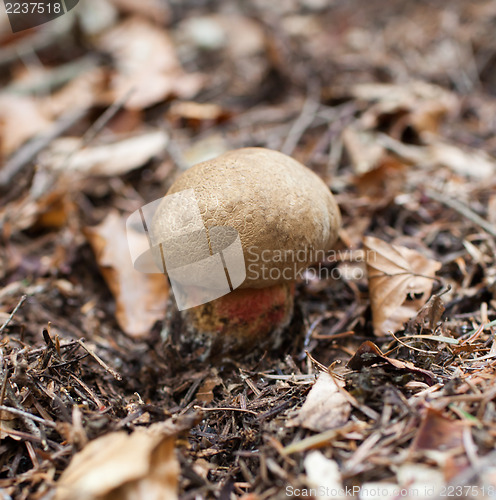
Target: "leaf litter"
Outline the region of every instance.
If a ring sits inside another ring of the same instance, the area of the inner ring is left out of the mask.
[[[487,498],[496,486],[494,459],[496,410],[494,400],[496,295],[494,89],[494,2],[436,4],[297,1],[278,6],[260,2],[217,2],[215,9],[200,2],[172,4],[102,0],[92,8],[89,0],[53,30],[50,23],[21,36],[1,33],[0,179],[0,487],[7,498],[154,498],[286,498],[289,490],[357,488],[357,498],[396,498],[401,487],[413,498],[441,496],[443,488],[459,488],[467,498]],[[321,265],[340,274],[298,285],[297,311],[280,350],[215,367],[180,355],[171,343],[173,305],[163,276],[137,275],[129,265],[122,221],[140,206],[163,195],[180,169],[222,151],[245,146],[285,148],[329,183],[340,204],[344,222],[337,259]]]

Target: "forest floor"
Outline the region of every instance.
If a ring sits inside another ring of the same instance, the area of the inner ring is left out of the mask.
[[[158,0],[83,0],[68,14],[45,25],[13,35],[4,12],[0,13],[0,466],[0,499],[93,499],[160,498],[274,499],[295,496],[382,498],[493,498],[496,491],[496,262],[496,2],[360,1],[293,0],[282,2],[189,0],[167,4]],[[289,154],[319,174],[333,191],[343,216],[343,228],[334,256],[320,266],[327,278],[310,271],[297,286],[295,314],[280,349],[214,364],[180,353],[169,341],[173,306],[165,276],[137,274],[130,264],[125,231],[125,219],[141,206],[163,196],[175,177],[189,166],[229,150],[248,146],[268,147]]]

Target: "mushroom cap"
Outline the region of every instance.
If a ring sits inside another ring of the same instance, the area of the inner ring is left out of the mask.
[[[214,159],[200,163],[190,168],[177,178],[160,204],[153,218],[151,230],[154,239],[168,242],[168,253],[173,256],[176,268],[184,264],[199,262],[204,255],[201,240],[205,235],[194,226],[185,214],[181,214],[179,225],[192,228],[188,235],[184,230],[181,238],[172,238],[178,217],[177,210],[171,211],[167,201],[167,196],[193,189],[212,255],[228,247],[239,234],[244,260],[246,276],[240,288],[262,288],[297,279],[303,269],[321,260],[337,239],[341,221],[340,211],[328,187],[316,174],[297,161],[279,152],[263,148],[244,148],[228,152]],[[206,262],[204,266],[196,266],[194,278],[186,273],[185,282],[190,278],[208,279],[214,270]],[[232,273],[234,267],[224,260],[224,266]],[[216,286],[212,277],[212,287]]]

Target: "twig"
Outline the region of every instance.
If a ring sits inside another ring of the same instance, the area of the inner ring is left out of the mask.
[[[0,405],[0,411],[8,412],[14,415],[22,417],[24,419],[29,419],[40,423],[48,427],[54,428],[58,427],[56,423],[31,414],[28,412],[4,405]]]
[[[5,398],[6,388],[7,388],[8,376],[9,372],[7,368],[6,368],[3,374],[2,387],[1,385],[0,394],[0,406],[2,406]]]
[[[349,422],[341,427],[335,429],[331,429],[290,444],[284,447],[281,453],[285,455],[306,451],[310,449],[322,447],[335,440],[341,435],[357,429],[358,425],[354,422]]]
[[[210,408],[206,408],[198,406],[194,406],[195,411],[196,410],[205,411],[235,411],[244,413],[248,413],[256,416],[260,415],[256,412],[251,410],[239,408],[223,407]]]
[[[82,147],[88,145],[101,131],[107,124],[121,109],[126,102],[135,91],[135,87],[131,87],[121,98],[117,100],[108,107],[97,119],[89,128],[85,133],[83,137]]]
[[[83,339],[79,339],[78,342],[85,351],[92,357],[108,372],[117,380],[120,381],[122,380],[122,376],[116,371],[109,366],[94,352],[88,347],[85,345]]]
[[[470,209],[469,207],[457,200],[446,196],[442,193],[428,189],[424,192],[430,198],[443,204],[456,211],[494,237],[496,237],[496,227]]]
[[[302,381],[315,382],[316,378],[316,374],[305,374],[277,375],[261,373],[260,375],[261,377],[273,380]]]
[[[477,333],[478,333],[479,329],[482,327],[482,330],[484,330],[491,327],[496,327],[496,320],[494,320],[490,322],[483,325],[481,325],[481,327],[477,328],[474,329],[467,334],[469,337]]]
[[[27,298],[27,295],[23,295],[14,309],[3,325],[0,328],[0,334],[3,333],[4,329],[8,326],[19,309]]]
[[[70,376],[79,383],[84,390],[88,393],[99,410],[101,411],[107,407],[90,388],[87,384],[77,377],[72,373],[71,372]]]
[[[4,428],[0,425],[0,434],[4,434],[8,436],[14,436],[23,440],[30,441],[38,442],[46,449],[48,444],[52,445],[57,444],[52,441],[45,438],[40,435],[33,435],[25,432],[12,429],[8,429]]]
[[[14,408],[2,406],[1,405],[0,410],[6,408],[6,411],[17,410],[18,414],[30,432],[37,438],[39,438],[43,445],[46,446],[46,439],[38,427],[34,424],[33,420],[36,420],[36,418],[30,418],[34,416],[26,412],[25,412],[22,406],[17,399],[15,394],[11,387],[8,378],[5,383],[5,391],[8,399]],[[3,375],[3,370],[0,369],[0,375]]]
[[[302,136],[306,130],[312,123],[320,106],[320,103],[312,97],[308,97],[304,104],[300,116],[295,120],[281,149],[281,152],[288,155],[292,154]]]
[[[353,454],[346,462],[343,468],[343,472],[347,475],[351,475],[357,472],[355,469],[362,464],[367,461],[367,459],[373,451],[377,444],[383,436],[383,430],[377,430],[368,436],[360,445]]]
[[[332,317],[332,313],[327,313],[320,316],[312,322],[306,333],[303,346],[303,350],[300,354],[299,359],[304,359],[305,356],[311,341],[312,335],[316,328],[324,321]]]
[[[308,350],[305,350],[306,357],[307,356],[310,360],[310,361],[316,365],[321,371],[326,372],[327,372],[328,368],[324,365],[318,361],[314,358],[312,356]]]
[[[430,351],[417,348],[409,345],[404,342],[399,338],[391,331],[389,331],[389,333],[395,340],[397,342],[401,345],[409,349],[419,352],[429,354],[437,354],[437,351]]]

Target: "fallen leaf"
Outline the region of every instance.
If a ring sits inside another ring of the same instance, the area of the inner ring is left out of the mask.
[[[421,136],[425,133],[436,133],[442,120],[447,114],[456,112],[458,105],[458,99],[454,94],[438,86],[421,81],[414,81],[409,83],[393,84],[370,83],[354,85],[351,89],[351,95],[358,99],[375,102],[375,104],[365,112],[362,118],[363,125],[368,128],[377,128],[382,118],[396,114],[400,123],[393,124],[398,129],[395,134],[393,129],[391,134],[399,139],[405,128],[410,124]]]
[[[214,373],[205,380],[199,388],[196,394],[196,399],[204,403],[210,403],[214,398],[213,389],[218,386],[222,385],[222,380],[214,369]]]
[[[396,196],[400,193],[404,192],[406,165],[391,155],[385,153],[375,168],[368,171],[357,177],[355,183],[358,189],[360,196],[366,196],[375,203],[387,204]]]
[[[496,194],[491,194],[489,197],[487,207],[487,214],[488,220],[491,224],[496,225]]]
[[[200,90],[204,79],[200,74],[186,74],[180,64],[171,40],[165,30],[146,20],[138,17],[133,17],[124,21],[114,28],[103,34],[98,43],[100,49],[110,54],[115,60],[116,71],[111,80],[112,101],[123,99],[127,96],[124,103],[125,107],[131,109],[142,109],[153,105],[173,96],[184,98],[191,98]]]
[[[380,363],[385,363],[394,369],[418,374],[422,376],[427,384],[432,385],[434,384],[436,378],[434,373],[430,371],[416,367],[411,362],[403,361],[385,356],[379,348],[371,341],[364,341],[359,347],[351,359],[347,362],[347,367],[353,370],[359,370],[365,366],[371,366]]]
[[[40,197],[32,196],[30,192],[22,198],[13,201],[0,209],[0,224],[8,224],[11,235],[31,227],[37,224],[41,227],[61,227],[65,225],[72,215],[74,215],[75,205],[73,201],[67,196],[66,193],[53,183],[48,186],[46,194]]]
[[[74,179],[74,174],[78,174],[82,177],[93,175],[109,176],[120,175],[142,166],[153,157],[158,155],[164,151],[168,142],[168,135],[162,131],[150,131],[129,136],[113,138],[112,141],[84,147],[82,139],[73,137],[60,138],[56,140],[42,153],[38,157],[38,161],[44,168],[56,171],[63,171],[64,175]]]
[[[431,292],[436,271],[441,268],[441,263],[427,258],[417,251],[401,246],[390,244],[377,238],[368,236],[364,238],[364,244],[369,282],[369,290],[372,312],[373,326],[375,335],[382,335],[390,331],[395,331],[403,326],[403,323],[414,317],[418,311],[427,301]]]
[[[54,228],[59,229],[66,225],[69,219],[74,216],[77,211],[75,204],[69,196],[65,196],[59,192],[54,192],[37,202],[38,216],[35,222],[36,226],[39,227]]]
[[[155,322],[164,318],[165,314],[169,288],[166,278],[159,274],[145,274],[135,270],[129,253],[126,229],[126,219],[114,211],[109,214],[100,225],[86,228],[84,232],[93,249],[101,272],[116,301],[116,319],[123,331],[132,336],[137,337],[147,335]],[[142,237],[147,238],[143,233]]]
[[[14,434],[9,431],[14,431],[18,430],[18,424],[16,416],[11,413],[7,411],[0,411],[0,441],[8,437],[17,441],[21,441],[21,437]]]
[[[442,492],[446,483],[446,478],[441,469],[432,466],[414,463],[406,463],[398,466],[396,475],[401,488],[407,488],[409,492],[419,491],[418,497],[422,498],[426,497],[425,493],[429,493],[429,498],[435,498],[442,495]]]
[[[369,341],[364,341],[359,347],[351,359],[347,362],[347,367],[354,370],[358,370],[365,366],[369,366],[376,363],[379,360],[385,360],[382,351],[373,342]]]
[[[171,104],[168,115],[171,120],[177,122],[181,120],[185,121],[190,126],[195,129],[199,128],[202,125],[210,126],[216,123],[220,123],[228,119],[231,115],[230,113],[218,105],[211,103],[201,103],[190,101],[178,101]]]
[[[412,319],[411,324],[412,327],[416,326],[420,326],[421,333],[427,321],[427,328],[432,331],[435,331],[445,309],[441,296],[444,292],[440,294],[434,294],[420,310],[416,316]],[[449,339],[453,341],[457,339]]]
[[[378,143],[404,161],[408,163],[420,165],[427,169],[432,169],[440,167],[446,167],[450,169],[458,175],[475,179],[489,179],[493,177],[496,172],[496,159],[485,152],[466,147],[462,148],[452,144],[435,140],[429,137],[428,144],[424,146],[418,146],[402,143],[385,134],[380,133],[376,133],[375,137]]]
[[[385,154],[385,149],[376,138],[376,133],[372,131],[361,129],[355,125],[349,125],[343,132],[342,136],[344,145],[351,159],[353,167],[355,173],[360,175],[370,171],[378,167]]]
[[[26,141],[36,135],[46,131],[51,125],[51,120],[43,111],[38,100],[29,96],[22,96],[7,94],[0,95],[0,151],[5,156],[10,155]]]
[[[317,380],[309,392],[303,405],[299,410],[297,416],[288,420],[285,426],[301,426],[314,431],[320,432],[339,427],[347,422],[351,411],[351,405],[341,391],[345,385],[343,381],[335,379],[325,372],[321,372]]]
[[[477,179],[492,179],[496,172],[496,160],[483,151],[470,149],[463,149],[457,146],[442,142],[436,142],[431,144],[427,147],[427,151],[429,162],[435,165],[442,165],[448,167],[456,174]]]
[[[128,435],[125,431],[111,433],[92,441],[76,454],[57,482],[55,500],[133,500],[137,499],[158,500],[177,500],[177,488],[180,469],[174,453],[175,437],[154,426],[147,429],[139,429]]]
[[[318,498],[337,499],[342,499],[346,498],[345,491],[343,487],[341,475],[337,462],[326,457],[319,451],[312,451],[306,455],[304,462],[304,466],[308,484],[312,488],[319,492]]]
[[[419,429],[411,445],[410,449],[412,452],[426,450],[433,450],[442,451],[463,446],[463,432],[466,425],[463,421],[452,420],[444,416],[442,412],[428,407],[422,418]]]
[[[97,62],[94,57],[83,57],[67,66],[63,71],[59,68],[36,70],[37,72],[27,71],[18,76],[15,81],[5,88],[0,96],[0,150],[7,155],[12,153],[25,142],[35,136],[44,134],[51,128],[55,120],[71,112],[90,108],[99,101],[99,97],[104,88],[105,78],[105,69],[96,66]],[[54,92],[48,92],[59,79],[70,78],[69,81]]]

